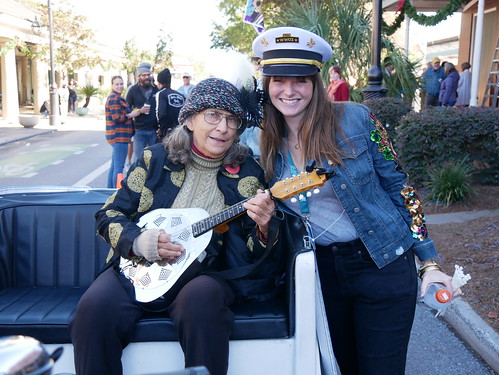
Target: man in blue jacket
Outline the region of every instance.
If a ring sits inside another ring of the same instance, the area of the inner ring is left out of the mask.
[[[439,95],[441,83],[444,78],[445,78],[444,69],[440,64],[440,59],[436,56],[432,61],[432,66],[427,69],[423,74],[423,88],[426,92],[426,107],[435,106],[439,106]]]

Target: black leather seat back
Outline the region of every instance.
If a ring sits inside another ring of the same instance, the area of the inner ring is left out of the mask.
[[[16,287],[88,287],[103,267],[109,247],[96,233],[94,214],[112,192],[111,190],[80,192],[50,193],[11,194],[0,196],[0,289]]]

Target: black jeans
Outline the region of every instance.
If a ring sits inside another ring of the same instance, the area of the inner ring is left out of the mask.
[[[74,349],[76,374],[81,375],[122,375],[121,352],[130,341],[134,325],[146,311],[131,298],[130,294],[124,287],[120,276],[114,269],[110,268],[99,276],[81,298],[74,317],[70,323],[70,331]],[[201,275],[194,278],[181,288],[171,304],[165,307],[165,315],[169,314],[175,323],[180,343],[185,355],[185,367],[206,366],[212,375],[225,375],[228,367],[229,345],[229,338],[233,327],[234,315],[228,306],[234,301],[234,293],[225,281],[205,275]]]
[[[317,258],[321,284],[333,347],[342,375],[364,374],[368,375],[404,375],[407,349],[415,311],[417,292],[417,276],[413,251],[409,250],[391,263],[379,270],[361,241],[356,240],[348,243],[334,244],[326,247],[317,246]]]

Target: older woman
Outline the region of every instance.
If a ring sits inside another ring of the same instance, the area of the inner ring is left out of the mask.
[[[330,79],[330,84],[327,89],[327,94],[330,101],[349,101],[349,88],[347,83],[343,80],[341,72],[341,68],[336,65],[331,67],[330,67],[328,71]]]
[[[245,108],[238,89],[227,81],[213,78],[201,82],[194,88],[179,115],[180,125],[165,138],[164,142],[145,149],[142,155],[132,167],[123,185],[96,214],[98,232],[112,247],[116,258],[142,257],[151,262],[172,261],[187,251],[172,239],[172,234],[158,228],[145,230],[135,224],[143,215],[158,208],[203,208],[212,216],[228,206],[252,197],[245,205],[248,215],[240,216],[229,223],[229,230],[223,234],[214,234],[209,245],[168,293],[151,302],[138,303],[127,290],[133,287],[120,273],[117,264],[102,273],[83,296],[70,326],[72,339],[75,349],[75,362],[77,374],[82,375],[122,374],[121,359],[122,349],[128,344],[134,324],[148,309],[163,311],[174,320],[185,357],[185,367],[205,365],[212,375],[225,375],[228,367],[229,339],[234,318],[229,306],[237,299],[268,299],[275,295],[276,289],[273,280],[280,267],[279,262],[265,264],[264,271],[254,272],[251,277],[236,280],[226,281],[203,271],[237,268],[253,263],[265,252],[269,223],[277,220],[273,214],[275,206],[269,195],[262,192],[264,184],[264,172],[247,153],[247,148],[238,143],[238,136],[244,129]]]
[[[457,97],[457,92],[459,79],[460,79],[459,75],[453,63],[447,62],[444,65],[445,78],[443,80],[441,84],[439,96],[439,100],[443,107],[452,107],[456,103]]]

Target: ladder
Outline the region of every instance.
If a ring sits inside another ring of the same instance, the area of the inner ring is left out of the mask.
[[[481,106],[486,106],[491,107],[498,108],[499,104],[499,99],[498,101],[499,93],[499,35],[493,56],[491,66]]]

